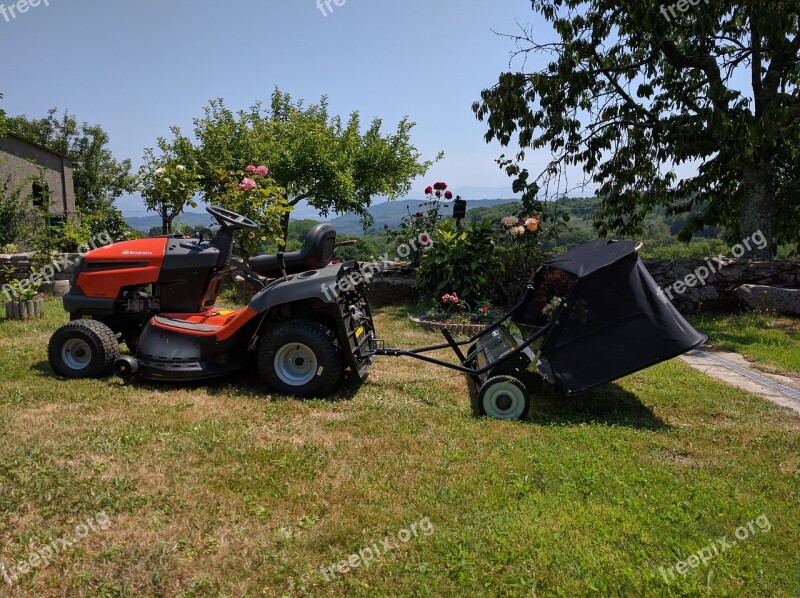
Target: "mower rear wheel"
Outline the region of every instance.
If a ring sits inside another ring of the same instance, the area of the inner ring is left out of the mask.
[[[478,405],[480,414],[497,419],[524,419],[529,412],[531,401],[529,392],[520,380],[511,376],[502,375],[491,378],[481,387],[478,398]]]
[[[93,320],[74,320],[61,327],[52,335],[48,347],[48,357],[51,368],[57,375],[68,378],[100,378],[111,374],[114,361],[119,355],[119,344],[113,331],[103,323]]]
[[[326,326],[316,322],[304,320],[294,320],[286,323],[262,336],[259,342],[258,353],[258,365],[261,378],[271,387],[282,393],[301,397],[324,396],[330,393],[336,386],[340,380],[343,368],[343,361],[341,351],[334,342],[336,338]]]

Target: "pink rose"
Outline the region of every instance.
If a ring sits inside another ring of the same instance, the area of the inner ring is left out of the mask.
[[[253,165],[248,165],[245,169],[247,172],[252,173],[256,172],[256,167]]]
[[[257,186],[254,180],[250,178],[244,178],[239,187],[240,190],[247,191],[251,190]]]
[[[488,307],[484,307],[480,310],[483,314],[487,314],[488,312]]]
[[[256,175],[260,177],[264,177],[268,175],[269,171],[268,167],[264,166],[265,165],[260,165],[254,171]]]

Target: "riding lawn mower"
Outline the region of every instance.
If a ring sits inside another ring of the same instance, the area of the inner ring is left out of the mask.
[[[598,239],[547,260],[523,289],[518,303],[508,313],[467,340],[456,340],[446,326],[441,330],[446,343],[414,349],[385,348],[376,336],[367,293],[368,276],[355,261],[342,263],[334,259],[337,235],[330,224],[320,224],[310,230],[300,251],[255,257],[239,267],[246,278],[261,287],[245,309],[228,310],[215,307],[223,273],[229,268],[235,230],[257,228],[253,221],[217,206],[206,208],[221,226],[214,238],[207,229],[194,238],[167,236],[118,243],[88,252],[74,268],[71,289],[63,301],[72,321],[58,329],[49,342],[49,360],[54,373],[67,378],[103,377],[113,372],[121,378],[176,382],[214,378],[255,366],[267,386],[281,393],[303,397],[326,396],[336,389],[346,369],[363,381],[376,355],[412,358],[462,373],[470,385],[474,413],[500,419],[525,419],[531,404],[531,394],[547,383],[566,396],[575,396],[688,351],[705,342],[706,337],[693,329],[668,301],[639,258],[641,242]],[[444,361],[429,354],[450,348],[458,360]],[[119,342],[124,342],[134,355],[120,355]]]
[[[357,262],[333,263],[337,235],[330,224],[320,224],[310,230],[300,251],[257,256],[241,267],[246,279],[262,287],[245,309],[228,310],[215,307],[223,273],[229,268],[236,229],[257,229],[255,222],[218,206],[207,209],[221,227],[212,239],[208,230],[191,239],[176,235],[121,242],[88,252],[74,268],[69,292],[62,301],[72,320],[57,330],[50,340],[48,355],[53,372],[67,378],[103,377],[113,372],[124,380],[139,377],[150,380],[175,382],[215,378],[247,367],[255,357],[260,377],[276,391],[299,396],[325,396],[336,387],[345,368],[363,380],[374,358],[374,327],[362,277],[353,276],[359,269]],[[119,342],[124,342],[135,355],[120,355]]]

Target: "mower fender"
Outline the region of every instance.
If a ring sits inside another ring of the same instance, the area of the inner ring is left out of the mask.
[[[339,274],[343,266],[341,263],[318,270],[307,271],[292,277],[287,281],[280,280],[275,283],[269,285],[255,295],[249,304],[249,308],[260,314],[265,312],[274,307],[289,303],[312,299],[316,299],[328,304],[336,304],[337,300],[336,290]]]

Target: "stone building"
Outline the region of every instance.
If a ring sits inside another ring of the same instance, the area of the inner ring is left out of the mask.
[[[36,206],[46,209],[52,220],[62,221],[76,214],[75,197],[73,182],[73,170],[76,165],[75,161],[71,158],[11,134],[0,137],[0,180],[5,180],[10,176],[12,187],[29,182],[30,186],[26,199]]]

